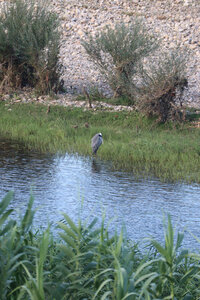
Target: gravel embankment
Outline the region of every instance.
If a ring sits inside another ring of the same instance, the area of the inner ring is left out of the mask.
[[[60,57],[65,69],[63,77],[67,94],[60,97],[55,102],[65,105],[76,105],[70,101],[76,97],[77,93],[81,93],[84,86],[88,88],[97,88],[106,96],[111,96],[111,91],[93,63],[89,61],[87,54],[81,44],[81,39],[84,39],[86,33],[93,33],[101,29],[106,25],[123,20],[125,22],[129,23],[137,16],[142,17],[148,28],[163,38],[163,46],[167,48],[173,48],[178,42],[182,46],[186,46],[190,51],[191,54],[187,64],[188,88],[185,92],[185,99],[189,105],[200,108],[200,11],[200,0],[51,0],[52,9],[58,13],[61,19],[62,43]],[[84,106],[83,102],[78,104]]]
[[[82,92],[82,86],[93,87],[97,87],[106,95],[110,96],[110,90],[106,83],[94,65],[89,61],[84,49],[81,44],[81,39],[85,37],[85,33],[92,33],[101,29],[107,24],[112,24],[121,20],[126,22],[130,22],[137,16],[143,18],[148,28],[162,37],[164,47],[169,48],[174,47],[178,42],[182,46],[186,46],[191,52],[190,58],[188,62],[188,69],[187,73],[189,84],[188,88],[185,94],[185,98],[190,105],[200,107],[200,12],[200,0],[105,0],[56,0],[52,2],[53,8],[60,15],[62,22],[61,24],[63,37],[62,41],[61,58],[65,67],[64,80],[67,93],[74,94]]]

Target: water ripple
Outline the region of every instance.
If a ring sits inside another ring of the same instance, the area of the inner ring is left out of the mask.
[[[200,236],[200,185],[196,184],[192,185],[176,183],[164,183],[155,178],[151,179],[136,179],[133,174],[121,172],[112,171],[111,166],[102,162],[97,158],[88,158],[67,154],[63,156],[55,155],[41,154],[34,151],[28,151],[16,143],[10,143],[7,141],[0,141],[0,199],[10,190],[15,191],[15,196],[12,205],[18,212],[22,214],[28,202],[31,190],[35,199],[34,205],[38,208],[35,220],[35,225],[46,227],[49,221],[54,224],[61,219],[61,212],[67,212],[75,221],[80,215],[85,220],[94,216],[98,216],[101,220],[101,215],[105,212],[107,221],[111,219],[111,229],[115,229],[120,230],[121,226],[125,223],[128,236],[136,241],[149,236],[153,236],[160,239],[163,234],[163,213],[170,213],[174,222],[181,231],[185,228],[190,229],[195,235]],[[185,245],[196,246],[194,239],[186,232]]]

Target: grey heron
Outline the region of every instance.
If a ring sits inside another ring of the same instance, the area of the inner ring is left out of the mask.
[[[97,133],[92,139],[91,141],[91,145],[93,153],[93,154],[97,154],[96,153],[103,141],[102,135],[101,133]]]

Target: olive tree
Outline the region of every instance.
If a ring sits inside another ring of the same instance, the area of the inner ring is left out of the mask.
[[[81,42],[90,58],[98,67],[100,71],[106,78],[110,86],[113,90],[115,96],[129,96],[132,100],[136,86],[135,87],[133,79],[140,71],[140,65],[142,58],[149,56],[158,46],[158,41],[154,35],[150,34],[141,20],[137,19],[131,24],[117,23],[115,26],[107,25],[102,31],[98,32],[94,35],[89,35],[87,39]]]
[[[160,52],[158,56],[153,58],[148,64],[143,66],[143,70],[142,79],[140,85],[138,85],[137,91],[136,104],[138,109],[148,115],[156,115],[159,122],[163,123],[170,120],[181,120],[184,118],[184,114],[181,112],[181,108],[183,105],[183,93],[188,84],[186,76],[186,64],[188,55],[187,51],[177,48],[166,52]]]
[[[9,88],[21,88],[25,86],[34,87],[38,89],[40,93],[45,93],[52,90],[57,91],[60,87],[61,66],[59,62],[60,37],[59,28],[59,20],[57,15],[47,9],[46,1],[20,0],[16,0],[14,1],[7,1],[5,2],[0,14],[0,87],[2,91]]]

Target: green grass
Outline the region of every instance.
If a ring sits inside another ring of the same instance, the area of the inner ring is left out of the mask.
[[[154,239],[149,240],[145,248],[141,249],[132,241],[127,241],[123,235],[123,231],[119,234],[110,234],[104,224],[104,218],[101,225],[97,227],[97,218],[93,218],[92,223],[87,223],[80,218],[76,225],[67,214],[63,214],[63,220],[58,225],[59,238],[55,238],[49,226],[44,232],[34,230],[32,224],[34,212],[32,208],[33,198],[31,197],[26,212],[19,222],[9,217],[13,210],[8,210],[9,204],[13,199],[11,191],[0,203],[0,290],[1,300],[46,300],[84,300],[140,300],[163,299],[196,300],[200,298],[200,256],[198,252],[192,253],[188,250],[184,250],[181,246],[184,237],[182,233],[175,234],[169,215],[164,232],[165,241],[161,243]]]
[[[98,132],[102,132],[104,142],[98,152],[98,156],[105,161],[112,161],[114,168],[133,172],[137,175],[149,176],[153,175],[158,177],[162,180],[175,181],[200,182],[200,173],[199,169],[200,161],[200,133],[199,129],[191,128],[187,125],[158,125],[155,120],[151,120],[135,112],[116,112],[94,111],[83,111],[77,108],[71,109],[52,105],[50,111],[47,115],[47,107],[43,105],[29,104],[12,104],[0,102],[0,132],[1,136],[17,140],[24,143],[29,149],[34,148],[44,152],[76,152],[82,155],[91,155],[91,137]],[[86,122],[89,124],[89,128],[84,127]]]
[[[109,103],[107,104],[117,105],[128,106],[132,106],[134,102],[127,97],[119,97],[113,98],[115,97],[110,98],[106,98],[102,95],[97,92],[95,93],[90,92],[92,93],[89,93],[90,99],[91,97],[91,102],[95,101]],[[76,100],[79,101],[84,101],[88,102],[88,100],[85,95],[81,94],[82,95],[77,96]]]

